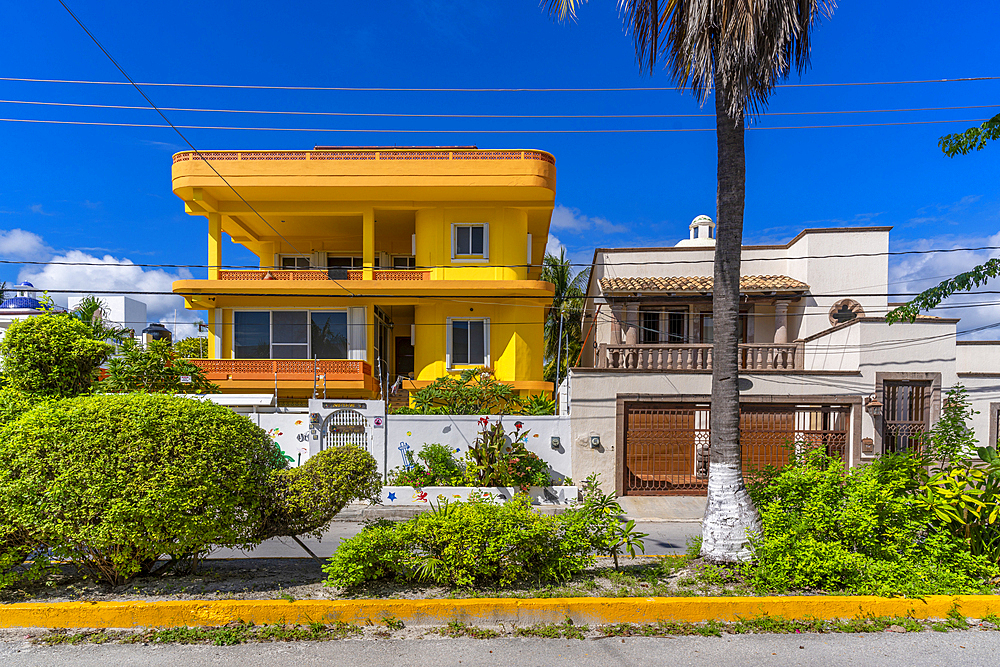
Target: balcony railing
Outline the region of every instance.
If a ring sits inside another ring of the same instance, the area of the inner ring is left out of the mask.
[[[358,381],[372,375],[371,365],[363,360],[303,359],[190,359],[189,361],[203,370],[207,379],[213,381],[263,380],[310,381],[321,375],[325,376],[326,381]]]
[[[706,371],[712,369],[713,346],[709,344],[653,344],[619,345],[600,344],[597,361],[599,368],[629,370]],[[800,369],[804,367],[802,346],[795,343],[786,344],[764,343],[764,344],[739,344],[739,366],[740,370],[772,371]]]
[[[331,280],[329,273],[323,270],[313,270],[304,269],[300,270],[219,270],[219,280],[245,281],[254,280],[278,280],[287,281],[291,280],[320,281]],[[430,271],[390,269],[381,270],[377,269],[373,271],[373,280],[394,281],[418,281],[429,280]],[[347,277],[334,277],[335,280],[347,280],[354,281],[363,279],[363,270],[346,270],[341,275]]]

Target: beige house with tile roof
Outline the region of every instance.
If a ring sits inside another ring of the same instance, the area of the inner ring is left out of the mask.
[[[912,324],[887,325],[883,317],[889,309],[888,255],[890,227],[806,229],[786,244],[745,246],[742,253],[740,375],[744,467],[780,465],[788,460],[788,445],[812,443],[855,466],[887,452],[916,446],[920,433],[936,422],[945,391],[960,382],[966,386],[978,412],[973,425],[981,442],[995,443],[1000,409],[1000,345],[992,341],[956,342],[958,319],[923,317]],[[580,360],[570,372],[568,392],[573,429],[573,479],[600,471],[605,488],[614,488],[627,504],[672,498],[674,510],[700,515],[707,477],[712,363],[714,224],[706,215],[692,221],[690,238],[668,248],[597,249],[594,254],[582,330],[586,337]]]

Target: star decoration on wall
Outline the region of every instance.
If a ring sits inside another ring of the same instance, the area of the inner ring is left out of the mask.
[[[395,501],[396,499],[396,495],[394,492],[390,492],[387,496],[389,501]]]

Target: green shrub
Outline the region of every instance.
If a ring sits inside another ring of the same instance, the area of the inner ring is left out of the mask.
[[[220,388],[206,378],[203,370],[180,357],[167,341],[152,341],[144,347],[130,337],[119,346],[118,354],[107,363],[107,375],[98,385],[100,390],[112,393],[130,392],[204,394],[221,393]],[[180,381],[185,375],[190,379],[186,384]]]
[[[460,486],[464,484],[464,467],[454,459],[453,450],[444,445],[436,443],[424,444],[417,456],[419,461],[415,460],[411,451],[404,451],[404,457],[408,466],[390,471],[389,479],[392,484],[412,486],[420,488],[430,486]]]
[[[106,342],[92,338],[93,332],[87,324],[66,315],[46,313],[13,322],[0,342],[0,354],[8,387],[27,393],[60,397],[72,396],[88,392],[96,379],[100,367],[112,354],[114,347]]]
[[[822,451],[810,451],[794,459],[765,484],[749,487],[762,516],[762,534],[752,537],[755,564],[748,570],[757,591],[819,590],[878,595],[968,594],[986,591],[983,581],[998,572],[984,557],[971,555],[966,540],[940,527],[931,509],[916,500],[923,459],[910,455],[888,456],[868,465],[845,471],[839,458],[828,457]]]
[[[501,505],[481,498],[473,498],[468,502],[441,503],[435,510],[399,524],[380,522],[368,527],[356,536],[343,542],[325,567],[327,585],[345,587],[383,578],[430,582],[440,585],[468,586],[475,585],[505,585],[528,580],[539,582],[567,579],[593,562],[592,545],[584,523],[575,514],[571,522],[559,517],[542,516],[533,511],[528,497],[520,495]]]
[[[55,559],[67,560],[96,577],[115,585],[151,570],[162,555],[180,558],[206,551],[215,545],[249,548],[258,542],[269,506],[266,490],[274,462],[274,447],[264,431],[242,416],[215,404],[158,395],[132,394],[88,396],[42,404],[0,430],[0,506],[9,522],[7,531],[21,530],[27,543],[44,545]]]
[[[23,414],[34,407],[45,401],[44,397],[34,396],[9,387],[0,388],[0,429],[8,423],[17,419]]]
[[[382,484],[375,459],[365,450],[351,445],[326,449],[311,457],[300,467],[272,472],[270,483],[272,507],[259,539],[308,534],[318,537],[338,512],[349,502],[356,500],[378,501]]]

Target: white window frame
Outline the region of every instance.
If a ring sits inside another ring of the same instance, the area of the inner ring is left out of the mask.
[[[413,270],[416,268],[415,255],[400,254],[396,254],[391,256],[391,262],[390,266],[385,268],[389,268],[393,270]],[[408,260],[413,260],[414,267],[407,267],[404,269],[400,269],[395,266],[395,261],[400,258],[405,258]]]
[[[490,339],[491,338],[490,327],[490,318],[460,317],[446,318],[446,368],[450,371],[478,367],[481,365],[487,367],[491,367]],[[466,322],[479,321],[484,323],[484,360],[483,364],[454,364],[452,360],[453,354],[453,341],[452,326],[455,321],[460,322]]]
[[[356,345],[352,345],[353,338],[356,334],[355,329],[352,325],[352,315],[349,308],[308,309],[282,308],[273,309],[251,308],[232,309],[233,330],[229,353],[231,359],[236,359],[235,354],[236,343],[235,330],[235,314],[239,312],[268,312],[269,319],[269,359],[274,359],[273,312],[305,312],[307,316],[307,354],[312,354],[311,319],[313,313],[342,312],[347,313],[347,325],[348,347],[346,359],[360,358],[366,361],[367,353],[366,340],[361,340],[361,345],[365,351],[364,356],[358,357],[355,351]],[[278,346],[301,345],[301,343],[294,344],[290,343],[279,343]],[[364,339],[364,328],[361,333]],[[312,359],[310,355],[305,360]]]
[[[473,223],[462,222],[451,224],[451,255],[453,263],[485,263],[489,261],[489,223]],[[457,252],[457,229],[461,227],[481,227],[483,230],[483,253],[480,255],[459,255]]]
[[[313,263],[313,259],[310,255],[292,254],[283,253],[285,254],[278,254],[277,270],[309,270],[314,268]],[[283,263],[286,258],[293,258],[297,260],[304,259],[308,262],[309,266],[305,268],[286,269],[283,267]]]

